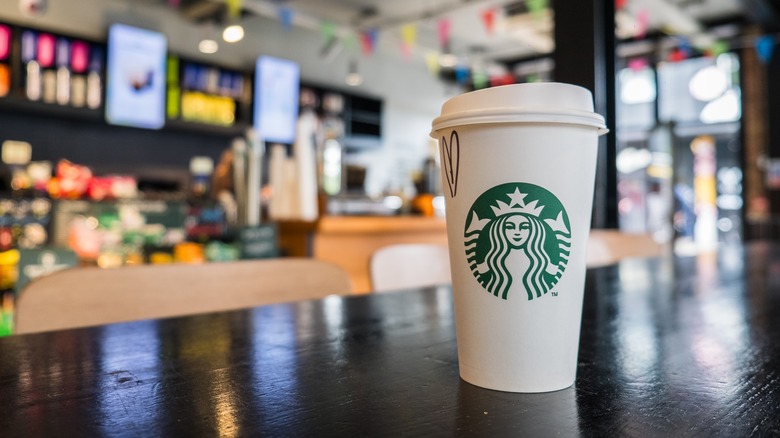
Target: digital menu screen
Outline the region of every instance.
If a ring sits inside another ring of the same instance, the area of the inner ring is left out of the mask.
[[[288,60],[266,56],[257,58],[255,76],[254,105],[254,126],[265,141],[280,143],[293,143],[295,139],[298,108],[300,74],[298,64]]]
[[[165,92],[166,38],[161,33],[120,24],[114,24],[109,28],[106,88],[106,121],[112,124],[159,130],[165,123]]]

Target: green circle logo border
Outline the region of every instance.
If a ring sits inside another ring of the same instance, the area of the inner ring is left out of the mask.
[[[487,190],[475,200],[467,215],[464,232],[464,242],[467,260],[471,272],[483,288],[495,296],[506,300],[511,286],[518,280],[523,284],[529,301],[546,294],[558,283],[566,268],[571,250],[571,227],[566,209],[557,197],[545,188],[531,183],[514,182],[497,185]],[[522,251],[529,264],[525,272],[511,272],[505,263],[512,251]]]

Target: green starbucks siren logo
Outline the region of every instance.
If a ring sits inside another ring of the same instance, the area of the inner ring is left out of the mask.
[[[567,265],[571,247],[571,236],[569,219],[566,210],[556,196],[544,188],[528,183],[506,183],[491,188],[478,197],[471,208],[466,220],[464,238],[467,260],[474,276],[483,287],[494,295],[506,299],[514,280],[520,278],[530,300],[547,293],[560,279]]]

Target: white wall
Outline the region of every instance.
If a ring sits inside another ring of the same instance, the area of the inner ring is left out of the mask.
[[[408,170],[421,166],[427,152],[430,124],[444,101],[458,91],[428,74],[423,54],[415,54],[409,61],[402,59],[395,43],[396,35],[381,34],[377,52],[369,58],[364,57],[356,46],[353,51],[345,49],[327,63],[320,56],[322,38],[318,31],[299,28],[284,30],[278,21],[255,16],[244,20],[246,37],[237,44],[220,43],[220,49],[215,55],[203,55],[196,50],[203,33],[202,29],[184,20],[164,3],[145,0],[50,0],[48,11],[42,17],[30,18],[19,13],[17,0],[1,0],[0,21],[29,26],[96,40],[105,41],[108,24],[121,22],[164,32],[168,37],[169,51],[193,59],[248,71],[252,69],[257,55],[269,55],[287,58],[299,63],[303,81],[345,90],[344,80],[350,59],[357,57],[364,82],[360,87],[348,90],[381,98],[384,104],[382,148],[355,156],[354,160],[369,165],[366,188],[373,193],[397,186],[408,178]]]

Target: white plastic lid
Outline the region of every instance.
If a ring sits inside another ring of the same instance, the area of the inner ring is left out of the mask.
[[[507,85],[489,88],[463,94],[450,99],[443,104],[440,116],[433,120],[431,137],[437,138],[436,131],[455,126],[490,123],[558,123],[591,126],[598,130],[599,135],[607,133],[604,117],[594,112],[592,95],[588,89],[570,84],[548,82]]]

